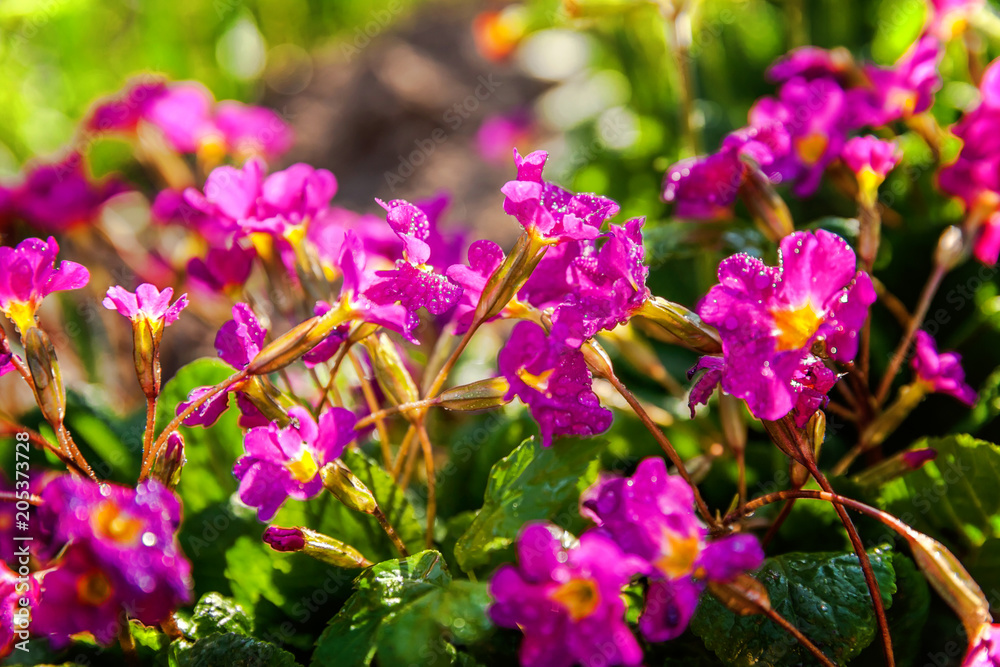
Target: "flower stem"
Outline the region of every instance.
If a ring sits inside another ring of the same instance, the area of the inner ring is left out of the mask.
[[[380,410],[371,412],[369,415],[360,419],[356,423],[355,428],[360,429],[366,427],[374,422],[377,422],[385,417],[414,409],[431,407],[440,403],[440,397],[434,397],[388,407]]]
[[[194,401],[168,424],[156,439],[142,463],[139,480],[141,482],[147,480],[155,456],[165,443],[170,434],[177,430],[184,420],[210,399],[227,390],[233,385],[245,379],[248,375],[245,369],[237,372],[222,382],[216,385],[203,395]]]
[[[434,524],[436,512],[436,485],[433,449],[422,418],[417,426],[425,462],[427,481],[427,528],[426,543],[428,548],[432,548],[434,540]]]
[[[872,601],[881,638],[887,666],[894,667],[895,663],[893,653],[891,636],[878,582],[875,577],[870,560],[856,528],[846,511],[844,505],[838,501],[831,501],[848,535],[861,566]],[[825,476],[818,468],[814,459],[810,456],[807,467],[822,489],[831,495],[835,495],[834,490]]]
[[[379,507],[376,507],[373,513],[374,516],[394,546],[404,558],[409,556],[408,550],[385,515]]]
[[[718,523],[711,513],[698,488],[691,478],[682,461],[671,443],[649,416],[638,400],[624,384],[612,373],[606,378],[626,401],[664,451],[664,452],[693,491],[695,502],[699,512],[707,523],[712,527]]]
[[[883,377],[875,398],[877,405],[881,406],[884,402],[894,379],[899,370],[917,330],[923,321],[929,308],[930,303],[947,271],[947,267],[936,263],[933,271],[924,287],[916,310],[910,319],[903,338],[897,348]]]
[[[763,612],[768,618],[780,626],[788,632],[804,647],[825,667],[836,667],[834,663],[814,644],[798,629],[771,607],[766,607]]]
[[[143,463],[148,458],[149,452],[153,445],[155,433],[156,408],[157,396],[153,395],[146,397],[147,402],[146,421],[143,440]]]
[[[364,368],[353,352],[349,356],[357,374],[364,398],[371,414],[366,424],[374,421],[379,436],[384,467],[388,469],[392,464],[389,439],[389,435],[379,410],[379,406],[376,396],[368,379],[365,375]],[[355,425],[355,429],[362,427],[359,423]]]

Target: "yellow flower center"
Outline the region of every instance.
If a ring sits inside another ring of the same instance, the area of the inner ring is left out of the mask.
[[[104,501],[93,515],[91,521],[94,532],[108,539],[121,544],[137,544],[143,528],[143,522],[122,512],[120,508],[111,501]]]
[[[663,534],[662,550],[664,555],[655,562],[656,567],[667,576],[673,579],[691,575],[694,569],[694,565],[701,551],[701,544],[697,533],[686,537],[678,535],[666,529]]]
[[[884,177],[877,173],[869,166],[865,166],[857,175],[861,198],[870,205],[873,205],[876,198],[878,189],[884,180]]]
[[[293,478],[300,482],[307,482],[312,480],[318,472],[318,467],[313,456],[308,449],[303,449],[303,453],[299,459],[285,464]]]
[[[537,375],[535,375],[523,368],[517,371],[518,377],[529,386],[543,394],[548,395],[548,382],[555,369],[550,369]]]
[[[910,90],[897,88],[891,91],[888,99],[890,107],[898,108],[905,117],[911,116],[915,110],[918,101],[917,92]]]
[[[803,348],[817,331],[823,320],[821,316],[813,309],[811,303],[807,302],[804,306],[796,309],[770,311],[774,321],[777,344],[775,348],[779,351],[783,351]]]
[[[561,585],[551,593],[549,597],[563,606],[568,612],[571,618],[575,623],[591,615],[596,609],[600,601],[600,595],[595,581],[591,579],[573,579]]]
[[[815,164],[821,159],[827,148],[829,143],[828,137],[824,133],[817,132],[805,136],[796,138],[795,141],[795,149],[800,159],[805,165],[810,166]]]
[[[216,133],[209,133],[199,139],[196,149],[196,153],[197,157],[202,164],[208,167],[212,167],[221,163],[225,157],[227,152],[227,148],[224,136]]]
[[[35,315],[38,305],[31,301],[26,302],[16,301],[12,301],[8,305],[4,312],[7,316],[17,327],[22,334],[25,334],[29,329],[35,325]]]
[[[100,570],[94,569],[83,575],[77,581],[77,596],[80,603],[85,605],[98,606],[106,602],[111,595],[113,590],[111,584],[107,578]]]

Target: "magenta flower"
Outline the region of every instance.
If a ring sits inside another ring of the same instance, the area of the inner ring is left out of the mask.
[[[95,607],[95,614],[113,601],[116,607],[127,604],[130,616],[150,625],[164,620],[170,612],[191,599],[190,565],[181,551],[176,536],[181,514],[180,503],[174,495],[156,480],[147,480],[134,489],[63,475],[48,484],[42,494],[43,504],[39,511],[39,520],[51,533],[51,548],[55,545],[70,544],[70,551],[79,554],[74,558],[64,555],[53,579],[47,574],[43,580],[40,616],[50,614],[58,616],[59,603],[52,604],[53,598],[80,597],[79,602]],[[71,577],[81,584],[63,592],[56,580]]]
[[[505,114],[498,114],[487,117],[480,126],[476,134],[476,140],[477,150],[480,156],[487,161],[498,164],[504,164],[518,144],[526,143],[535,131],[535,125],[532,115],[528,110],[521,108]]]
[[[196,257],[189,260],[187,267],[189,277],[196,286],[211,292],[232,294],[243,287],[251,274],[254,260],[258,256],[252,247],[245,248],[235,241],[229,245],[209,248],[204,259]]]
[[[71,642],[71,636],[83,632],[90,632],[99,644],[108,645],[117,640],[123,608],[128,607],[131,613],[133,603],[139,602],[119,581],[117,575],[125,574],[102,562],[84,547],[70,546],[52,569],[45,571],[41,579],[41,588],[38,605],[32,616],[31,632],[46,637],[53,647],[60,650]]]
[[[604,221],[618,213],[619,205],[609,199],[591,194],[575,194],[542,180],[542,171],[548,155],[545,151],[536,151],[522,158],[515,149],[514,157],[517,168],[517,180],[509,182],[501,189],[505,196],[504,209],[506,213],[515,217],[529,234],[550,243],[561,241],[591,239],[596,238]]]
[[[940,42],[932,36],[926,35],[921,38],[889,69],[871,65],[866,66],[865,71],[871,86],[872,115],[865,124],[876,126],[886,124],[900,118],[906,118],[925,111],[931,107],[935,93],[941,86],[941,77],[938,71],[943,52]]]
[[[796,77],[783,84],[777,98],[765,97],[757,101],[749,113],[750,126],[764,127],[779,123],[790,136],[790,150],[784,155],[776,156],[772,170],[784,180],[792,182],[792,190],[798,197],[810,196],[817,188],[825,169],[839,154],[853,121],[851,114],[851,98],[837,82],[828,78],[808,80]]]
[[[960,667],[1000,667],[1000,625],[994,624],[984,624],[978,636],[971,638],[968,651]]]
[[[429,264],[431,249],[427,242],[430,237],[430,222],[426,213],[418,207],[404,200],[394,200],[387,203],[379,200],[379,204],[387,211],[387,221],[404,244],[404,258],[396,262],[394,269],[375,272],[380,279],[372,284],[366,292],[366,296],[374,303],[381,305],[401,304],[407,311],[406,327],[403,333],[408,337],[419,324],[419,309],[424,308],[433,315],[440,315],[451,309],[462,295],[462,288],[446,275],[436,272]]]
[[[567,667],[576,664],[592,667],[611,665],[639,665],[642,660],[642,651],[624,620],[625,606],[620,592],[633,576],[642,571],[642,563],[626,555],[610,540],[600,534],[586,533],[580,538],[578,546],[566,550],[545,524],[529,524],[522,531],[517,544],[519,566],[502,565],[490,581],[490,593],[494,600],[487,613],[498,626],[519,629],[525,634],[520,650],[520,664],[525,667]]]
[[[35,325],[35,314],[43,299],[54,292],[83,288],[89,281],[90,275],[86,268],[74,262],[64,260],[56,269],[55,262],[59,247],[55,239],[50,236],[46,241],[36,238],[30,238],[23,241],[15,248],[0,246],[0,264],[4,269],[0,274],[0,311],[15,323],[22,334]]]
[[[291,130],[285,121],[274,111],[263,107],[247,105],[233,101],[223,101],[215,107],[215,123],[225,140],[229,153],[242,157],[258,155],[266,157],[277,157],[288,151],[291,147],[293,139]]]
[[[219,357],[236,370],[241,370],[247,367],[263,347],[267,332],[246,303],[236,303],[232,309],[233,319],[223,324],[216,336],[215,345]],[[184,420],[184,425],[189,426],[201,425],[207,427],[215,423],[228,407],[228,393],[237,392],[237,399],[241,399],[240,384],[229,388],[204,402]],[[180,403],[177,407],[177,414],[181,414],[193,403],[211,390],[210,386],[196,387],[189,393],[187,401]],[[256,419],[260,417],[259,412],[248,400],[238,401],[245,418]]]
[[[929,0],[927,4],[928,8],[927,22],[924,30],[942,41],[948,41],[964,31],[966,23],[972,14],[982,8],[985,4],[985,0]]]
[[[523,321],[515,325],[510,337],[498,356],[499,373],[509,382],[508,401],[516,395],[524,402],[539,425],[543,446],[550,446],[553,436],[593,436],[610,428],[613,413],[601,406],[598,398],[592,389],[592,378],[579,348],[581,341],[578,333],[572,331],[572,327],[564,323],[556,323],[550,336],[535,322]]]
[[[447,268],[446,275],[463,290],[452,317],[456,323],[455,333],[462,336],[471,325],[474,314],[488,280],[504,260],[504,254],[500,246],[490,240],[482,239],[472,243],[468,250],[468,265],[457,263]],[[573,244],[561,244],[548,252],[553,252]],[[540,275],[540,269],[536,269],[531,276]]]
[[[1000,213],[994,213],[982,224],[973,246],[973,254],[978,261],[988,266],[995,265],[1000,257]]]
[[[911,365],[917,376],[918,381],[924,384],[930,391],[950,395],[970,407],[975,404],[977,397],[976,391],[965,382],[965,374],[961,364],[961,356],[955,352],[939,353],[933,337],[923,330],[918,330],[914,337],[914,355],[911,360]]]
[[[405,306],[395,302],[378,303],[367,295],[375,287],[376,280],[367,265],[367,258],[361,239],[352,231],[348,231],[345,235],[338,264],[343,274],[343,281],[341,289],[341,299],[346,300],[353,312],[362,320],[385,327],[410,338],[411,323],[410,314]]]
[[[309,221],[328,206],[337,191],[337,180],[329,170],[315,169],[307,164],[297,163],[284,170],[271,174],[263,181],[256,211],[246,222],[238,221],[241,226],[250,231],[265,231],[280,236]]]
[[[213,96],[202,84],[194,82],[181,82],[168,85],[145,105],[142,112],[142,119],[160,129],[166,139],[179,153],[196,153],[207,144],[217,144],[221,142],[221,134],[212,119]]]
[[[767,79],[774,83],[781,84],[797,77],[807,80],[823,78],[830,78],[840,81],[850,65],[849,61],[828,50],[813,46],[804,46],[792,50],[776,60],[767,70]]]
[[[684,159],[669,168],[664,179],[662,197],[664,201],[675,204],[674,216],[699,220],[724,219],[730,217],[745,175],[745,169],[736,151],[724,149],[714,154]]]
[[[686,628],[708,581],[727,581],[744,572],[759,567],[765,558],[756,536],[745,534],[732,535],[712,541],[707,541],[707,530],[695,516],[692,489],[678,476],[668,475],[664,459],[654,457],[643,460],[632,477],[605,476],[581,496],[581,511],[597,524],[599,533],[605,534],[625,552],[643,560],[650,581],[645,608],[639,620],[640,631],[648,641],[659,642],[677,638]]]
[[[171,306],[170,302],[174,290],[169,287],[160,292],[153,284],[143,283],[132,293],[119,286],[114,286],[108,289],[106,298],[102,302],[105,308],[117,311],[134,322],[146,321],[154,333],[176,321],[180,313],[188,304],[187,294],[182,294]]]
[[[901,152],[896,144],[869,135],[849,139],[841,151],[840,158],[849,169],[854,173],[858,183],[861,197],[866,201],[873,205],[877,196],[878,187],[884,182],[886,176],[896,165],[901,157]]]
[[[11,205],[14,215],[22,218],[36,229],[51,232],[61,232],[93,222],[106,202],[113,197],[127,190],[124,184],[115,180],[95,182],[86,175],[82,155],[73,152],[60,162],[36,165],[27,172],[24,182],[13,190]]]
[[[781,240],[778,267],[769,267],[759,260],[741,253],[721,262],[718,273],[720,284],[713,287],[699,305],[698,312],[706,322],[717,327],[721,336],[725,363],[722,370],[722,387],[726,392],[745,400],[754,416],[767,420],[780,419],[794,408],[803,389],[801,381],[815,361],[812,352],[819,343],[830,358],[844,363],[852,361],[857,352],[859,331],[876,296],[869,277],[856,269],[856,256],[846,242],[834,234],[819,229],[816,233],[798,232]]]
[[[239,169],[228,166],[219,167],[213,170],[206,179],[203,193],[194,188],[187,188],[184,193],[184,201],[209,219],[219,235],[244,234],[243,223],[255,220],[257,200],[260,195],[265,169],[263,162],[257,159],[250,159]]]
[[[163,94],[167,85],[165,81],[158,77],[147,76],[135,79],[119,94],[102,100],[94,106],[85,122],[85,127],[92,132],[133,132],[150,102]]]
[[[239,496],[244,503],[258,509],[258,518],[265,522],[272,519],[288,496],[298,500],[306,500],[319,494],[323,487],[319,472],[321,468],[340,456],[347,444],[355,437],[354,426],[356,419],[354,414],[344,408],[332,408],[321,415],[317,425],[307,410],[297,406],[288,410],[293,423],[282,429],[276,424],[251,429],[245,436],[246,455],[236,461],[232,472],[240,483]]]

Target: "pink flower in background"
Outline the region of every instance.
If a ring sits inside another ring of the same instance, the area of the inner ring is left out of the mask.
[[[864,70],[869,80],[871,88],[870,104],[872,116],[866,120],[865,124],[874,126],[883,125],[901,118],[906,118],[925,111],[931,107],[935,92],[943,85],[938,69],[944,52],[938,40],[930,36],[920,38],[890,69],[868,64]]]
[[[493,115],[486,118],[480,126],[476,134],[476,143],[479,155],[484,159],[495,164],[506,164],[512,151],[518,146],[530,142],[530,138],[535,132],[535,122],[530,112],[526,109],[517,109],[511,112]]]
[[[914,337],[914,355],[911,360],[911,365],[917,376],[918,381],[925,384],[930,391],[950,395],[970,407],[975,404],[977,397],[976,391],[965,382],[965,374],[961,364],[961,356],[955,352],[938,353],[936,344],[932,336],[923,330],[918,330]]]
[[[22,218],[35,229],[51,232],[60,232],[92,223],[96,219],[105,203],[111,198],[128,190],[125,184],[113,179],[98,182],[89,178],[85,170],[83,156],[74,152],[61,161],[54,163],[40,163],[28,169],[22,183],[11,191],[9,215]]]
[[[234,241],[227,246],[209,248],[204,259],[196,257],[189,260],[187,267],[189,277],[194,284],[209,291],[220,293],[230,293],[242,288],[251,274],[254,260],[257,256],[255,248],[241,246],[238,241]]]
[[[0,265],[4,270],[0,272],[0,310],[24,333],[35,324],[35,314],[43,299],[54,292],[83,288],[89,281],[89,271],[81,265],[70,261],[62,261],[57,269],[55,263],[59,248],[55,239],[50,236],[46,242],[36,238],[30,238],[23,241],[15,248],[0,245]]]
[[[883,183],[888,173],[894,168],[901,158],[901,152],[896,144],[868,135],[852,138],[845,143],[840,155],[841,160],[855,174],[862,198],[873,204],[877,196],[878,187]]]
[[[699,305],[698,313],[708,323],[717,327],[722,339],[724,362],[721,379],[723,391],[746,400],[752,413],[759,418],[769,420],[780,419],[794,408],[805,385],[802,381],[815,359],[812,352],[819,343],[828,357],[841,362],[852,361],[857,352],[860,329],[876,296],[868,275],[857,271],[856,256],[848,244],[835,234],[820,230],[815,233],[800,231],[781,240],[779,267],[769,267],[759,260],[742,254],[723,260],[718,271],[720,284],[713,287]]]
[[[522,530],[517,543],[518,565],[501,565],[490,581],[490,593],[494,601],[487,612],[498,626],[519,629],[524,635],[519,655],[523,667],[569,667],[574,664],[595,667],[614,665],[639,665],[642,660],[642,650],[625,621],[625,605],[620,592],[631,578],[642,571],[642,562],[625,554],[608,537],[592,532],[582,534],[577,547],[565,550],[546,524],[529,524]]]
[[[985,6],[985,0],[927,0],[927,18],[925,32],[929,33],[942,41],[948,41],[963,32],[967,22],[971,15]]]
[[[84,125],[92,132],[135,132],[141,121],[159,128],[170,146],[178,152],[206,154],[216,159],[227,153],[239,158],[258,156],[272,158],[284,154],[291,147],[293,136],[287,124],[274,110],[233,101],[216,102],[210,91],[197,81],[167,82],[157,77],[145,77],[130,84],[118,95],[96,103]]]

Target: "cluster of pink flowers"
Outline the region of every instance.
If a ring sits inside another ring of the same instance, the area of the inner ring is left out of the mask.
[[[740,533],[709,541],[706,529],[694,514],[692,489],[679,477],[668,474],[662,458],[643,459],[632,477],[607,476],[581,495],[581,513],[597,525],[583,534],[576,545],[566,549],[560,542],[559,529],[545,524],[530,524],[517,539],[518,565],[503,565],[492,578],[489,589],[495,601],[489,612],[496,625],[519,629],[525,634],[520,653],[521,665],[637,665],[642,663],[643,652],[624,619],[625,605],[620,592],[633,578],[646,577],[645,606],[638,625],[646,641],[663,642],[677,637],[686,629],[708,581],[729,581],[741,573],[760,567],[765,555],[755,536]]]

